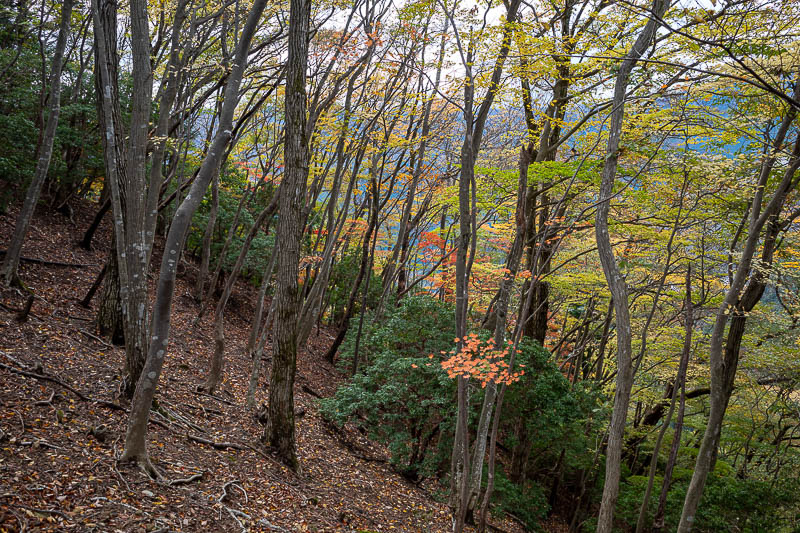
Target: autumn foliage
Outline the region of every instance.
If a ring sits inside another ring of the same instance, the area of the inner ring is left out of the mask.
[[[509,385],[519,380],[524,374],[524,370],[514,371],[508,361],[512,350],[512,344],[509,340],[507,345],[501,349],[493,340],[483,340],[474,332],[461,339],[454,339],[457,344],[461,341],[461,348],[456,347],[449,352],[442,351],[442,355],[451,355],[441,362],[441,366],[447,373],[450,378],[461,376],[468,379],[472,378],[478,380],[483,388],[489,383]],[[433,358],[433,353],[428,357]]]

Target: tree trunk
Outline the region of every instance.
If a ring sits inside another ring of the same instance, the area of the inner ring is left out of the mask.
[[[286,134],[284,148],[285,169],[279,199],[280,214],[276,235],[281,251],[278,262],[273,353],[269,394],[268,419],[263,438],[274,448],[282,461],[295,471],[299,467],[295,447],[294,398],[293,391],[296,367],[297,345],[298,287],[298,271],[303,210],[309,167],[308,141],[306,127],[306,84],[310,14],[310,0],[290,0],[290,10],[285,99]]]
[[[157,383],[162,369],[168,343],[171,315],[171,306],[174,293],[178,259],[183,249],[191,220],[213,177],[214,170],[219,167],[227,145],[230,141],[233,116],[239,101],[239,90],[246,65],[250,44],[266,4],[266,0],[255,0],[249,14],[236,49],[236,57],[226,82],[218,131],[193,183],[186,197],[179,205],[168,233],[162,258],[152,320],[151,340],[144,369],[138,382],[132,402],[127,428],[124,451],[121,460],[136,462],[153,475],[159,475],[150,463],[146,443],[148,421]]]
[[[218,193],[219,181],[219,172],[215,172],[212,182],[212,198],[207,225],[203,235],[200,267],[195,286],[195,300],[202,305],[205,291],[205,283],[208,276],[211,253],[211,248],[216,222],[219,203]],[[221,256],[220,261],[224,260]]]
[[[609,137],[603,171],[596,217],[596,240],[604,274],[613,297],[616,318],[617,350],[617,379],[606,457],[605,481],[597,525],[597,533],[611,533],[613,526],[613,516],[619,492],[621,454],[624,443],[624,433],[631,390],[633,384],[631,324],[628,305],[628,288],[614,257],[608,227],[608,217],[617,169],[626,95],[630,75],[634,67],[652,41],[661,18],[669,6],[669,0],[654,0],[652,10],[653,14],[620,65],[615,82],[613,105],[609,128]]]
[[[96,317],[97,326],[101,335],[110,338],[113,344],[120,346],[125,345],[125,340],[120,291],[120,284],[117,259],[116,241],[112,236],[112,243],[105,268],[105,281]]]
[[[521,1],[513,0],[506,5],[506,23],[503,28],[502,46],[498,52],[491,76],[489,88],[475,114],[475,78],[473,74],[473,48],[469,48],[463,64],[466,72],[466,82],[464,86],[464,122],[466,131],[460,151],[459,200],[459,231],[456,248],[456,308],[455,312],[456,340],[456,349],[460,351],[464,346],[468,327],[467,316],[469,301],[469,276],[475,252],[477,235],[476,218],[475,164],[489,112],[498,90],[505,62],[509,52],[512,33],[511,25],[515,22]],[[469,504],[472,479],[470,464],[470,450],[468,420],[468,380],[460,375],[457,379],[457,411],[455,435],[451,459],[451,485],[450,506],[453,512],[453,529],[455,533],[463,531]],[[476,445],[485,448],[485,433],[482,442]],[[492,408],[485,404],[488,414]],[[483,453],[480,458],[482,473]],[[478,435],[476,443],[482,438]]]
[[[61,18],[51,70],[50,90],[46,125],[42,134],[42,140],[39,150],[38,157],[33,178],[28,188],[23,206],[18,215],[13,234],[0,269],[1,282],[6,286],[19,282],[17,271],[23,244],[38,202],[42,187],[47,176],[53,149],[60,110],[61,76],[67,39],[70,32],[70,22],[74,0],[65,0],[61,7]]]

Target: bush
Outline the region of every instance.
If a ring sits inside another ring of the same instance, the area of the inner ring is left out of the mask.
[[[446,446],[452,432],[454,412],[453,403],[455,384],[439,365],[439,351],[451,349],[453,342],[453,308],[429,296],[414,296],[402,299],[398,307],[390,307],[381,321],[365,320],[359,354],[363,372],[359,373],[348,383],[340,387],[333,398],[322,400],[322,414],[339,425],[352,421],[366,429],[372,438],[388,444],[391,452],[391,462],[398,471],[413,479],[433,473],[442,463],[446,464],[449,451]],[[353,356],[357,328],[351,327],[340,353],[347,368]],[[429,354],[438,354],[432,360]]]
[[[508,480],[502,472],[498,471],[495,478],[495,488],[492,499],[493,505],[499,511],[510,514],[524,522],[529,531],[541,531],[539,521],[545,517],[549,509],[544,489],[538,483],[528,482],[521,486]]]

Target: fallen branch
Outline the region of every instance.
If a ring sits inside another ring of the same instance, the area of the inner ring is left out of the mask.
[[[319,399],[322,399],[323,397],[321,394],[315,391],[305,384],[303,384],[301,388],[302,391],[305,392],[310,395]]]
[[[201,480],[204,476],[205,472],[199,472],[201,473],[194,474],[186,478],[181,478],[169,481],[167,484],[171,486],[175,486],[188,484],[198,480]]]
[[[84,401],[91,401],[88,397],[73,387],[52,376],[37,373],[20,369],[0,362],[0,368],[5,369],[13,373],[27,377],[31,377],[43,381],[54,383],[70,391]]]
[[[53,266],[73,268],[85,268],[93,266],[97,266],[95,265],[74,263],[68,263],[57,261],[21,256],[19,260],[22,262],[25,262]],[[0,256],[5,256],[7,251],[3,248],[0,252]]]
[[[96,341],[100,343],[109,348],[115,348],[110,344],[103,339],[93,334],[82,329],[78,330],[83,334],[91,339]]]
[[[235,406],[235,404],[234,403],[215,395],[210,394],[200,390],[194,390],[193,392],[198,395],[209,397],[221,402],[230,406]]]
[[[81,400],[87,402],[93,403],[116,410],[127,412],[125,408],[120,405],[110,401],[92,398],[86,395],[77,389],[57,378],[51,375],[32,371],[28,369],[18,368],[4,363],[0,363],[0,368],[5,369],[13,373],[27,377],[34,378],[41,381],[45,381],[56,384],[75,394]],[[24,365],[4,352],[0,352],[8,359],[14,362],[18,365],[24,367]]]
[[[229,442],[219,442],[208,439],[203,438],[192,434],[187,434],[187,438],[192,441],[208,445],[216,449],[222,450],[230,448],[240,450],[244,450],[248,448],[243,445],[237,443]]]

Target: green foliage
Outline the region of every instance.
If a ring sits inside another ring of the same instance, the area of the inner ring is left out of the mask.
[[[452,345],[452,307],[428,296],[413,296],[401,300],[398,307],[389,309],[381,321],[365,320],[359,356],[363,362],[363,371],[338,390],[333,398],[322,400],[322,414],[339,425],[352,421],[368,430],[371,437],[388,444],[391,451],[391,462],[399,471],[412,478],[433,473],[448,453],[445,445],[452,431],[454,413],[452,403],[455,387],[439,364],[439,357],[429,358],[429,354],[449,349]],[[351,328],[341,350],[342,358],[347,363],[353,356],[356,328]]]
[[[246,189],[245,174],[240,169],[227,167],[220,177],[219,202],[216,223],[211,245],[211,265],[217,264],[230,228],[233,223],[242,195],[247,193]],[[268,191],[257,194],[258,200],[252,206],[243,208],[239,216],[237,229],[223,259],[223,270],[228,273],[233,267],[240,253],[246,237],[253,225],[258,212],[265,207],[271,197],[272,189],[268,187]],[[258,232],[252,242],[246,256],[241,275],[253,279],[257,284],[269,263],[274,243],[274,224],[268,236],[262,231]],[[186,249],[200,251],[203,237],[209,218],[211,206],[211,191],[209,190],[193,218]]]
[[[342,257],[335,261],[331,269],[328,292],[329,298],[329,321],[333,323],[339,323],[344,315],[348,299],[360,268],[361,258],[361,249],[354,249],[349,251]],[[369,272],[372,277],[367,297],[367,309],[375,308],[382,292],[382,281],[379,275]],[[355,303],[355,312],[360,312],[360,306],[363,299],[363,287]],[[362,287],[366,280],[362,280]]]
[[[13,195],[22,196],[35,170],[37,148],[41,131],[47,118],[46,105],[54,40],[43,39],[41,44],[36,37],[35,24],[40,24],[55,35],[58,21],[50,19],[35,21],[29,11],[25,17],[18,18],[20,14],[0,9],[0,43],[0,73],[4,74],[0,82],[0,212],[4,212]],[[81,66],[74,49],[66,58],[62,73],[61,109],[48,176],[48,191],[55,192],[57,202],[66,198],[79,189],[84,180],[102,176],[102,158],[99,151],[100,141],[96,126],[97,121],[93,79],[86,65]],[[73,13],[73,32],[77,29],[79,14]]]
[[[590,416],[597,410],[598,394],[590,385],[580,382],[572,385],[551,360],[551,354],[535,341],[524,338],[520,345],[521,352],[518,356],[518,363],[525,365],[526,371],[520,382],[508,388],[503,408],[503,417],[512,423],[516,420],[525,420],[524,436],[531,447],[531,456],[536,457],[541,464],[548,469],[557,462],[562,449],[565,449],[565,465],[568,469],[591,467],[592,457],[587,451],[590,447],[586,434],[587,423],[599,423],[603,420],[590,420]],[[514,435],[509,437],[507,445],[516,445],[518,438]]]
[[[22,189],[33,176],[35,165],[34,152],[38,131],[34,124],[26,117],[20,114],[7,114],[0,113],[0,176],[3,182],[0,186],[0,212],[4,212],[15,186]]]
[[[532,482],[527,482],[522,486],[509,481],[502,472],[498,471],[495,478],[495,488],[493,498],[493,504],[496,509],[504,513],[509,513],[523,521],[529,531],[542,531],[539,521],[545,517],[549,507],[544,489],[539,484]]]
[[[702,532],[739,531],[757,533],[794,531],[788,527],[796,520],[796,495],[800,485],[796,480],[784,480],[779,484],[756,479],[742,479],[734,475],[731,466],[724,463],[709,476],[695,520],[694,530]],[[647,476],[629,476],[621,485],[617,518],[632,527],[636,524],[640,507],[647,483]],[[668,495],[665,517],[665,531],[674,531],[677,527],[692,470],[677,471]],[[654,487],[648,507],[650,520],[656,511],[662,478],[656,475]]]

